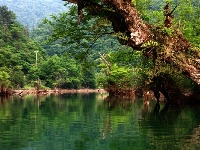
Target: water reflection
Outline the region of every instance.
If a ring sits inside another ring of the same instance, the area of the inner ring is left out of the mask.
[[[163,102],[157,103],[153,100],[149,100],[148,105],[144,99],[129,100],[104,98],[99,94],[64,94],[56,96],[52,95],[44,97],[31,96],[23,97],[11,97],[8,99],[1,99],[0,108],[0,149],[18,149],[27,150],[32,149],[36,150],[47,149],[57,149],[55,150],[64,149],[118,149],[146,149],[196,149],[200,149],[200,117],[198,117],[200,112],[199,106],[191,107],[188,106],[180,107],[175,106],[169,103],[164,104]]]

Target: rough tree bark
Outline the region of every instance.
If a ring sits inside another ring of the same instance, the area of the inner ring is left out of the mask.
[[[140,15],[134,5],[131,4],[131,0],[101,0],[101,4],[95,2],[95,0],[64,0],[73,3],[78,4],[80,10],[84,8],[88,10],[91,14],[105,17],[112,22],[113,30],[116,32],[121,32],[126,34],[128,38],[127,44],[136,50],[142,50],[147,57],[156,60],[170,64],[182,71],[183,74],[189,78],[198,85],[200,85],[200,52],[196,48],[192,47],[190,43],[185,39],[182,34],[179,30],[174,28],[172,22],[173,14],[172,14],[174,10],[170,10],[169,3],[164,8],[165,18],[162,30],[161,28],[152,26],[146,23],[142,20]],[[112,6],[113,11],[109,11],[100,4]],[[164,32],[163,33],[163,29],[170,30],[172,33]],[[170,94],[173,90],[167,89]],[[79,15],[80,19],[82,16],[80,13]]]

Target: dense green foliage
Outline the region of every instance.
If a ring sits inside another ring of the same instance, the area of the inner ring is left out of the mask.
[[[48,37],[52,32],[52,27],[49,25],[43,23],[39,23],[37,26],[37,28],[34,28],[30,33],[30,38],[39,43],[40,43],[40,47],[41,45],[46,51],[46,53],[50,56],[54,56],[52,55],[56,54],[60,56],[66,52],[67,51],[67,47],[61,45],[61,42],[48,43],[47,45],[46,41],[48,38]]]
[[[154,67],[152,60],[147,60],[142,54],[142,52],[135,52],[127,46],[123,46],[119,44],[118,40],[123,41],[126,37],[121,33],[113,33],[112,29],[112,25],[107,19],[93,16],[84,11],[84,16],[78,25],[78,20],[77,7],[72,5],[68,12],[63,12],[56,15],[52,15],[51,19],[45,19],[41,22],[30,32],[16,20],[16,15],[5,7],[0,7],[0,18],[1,22],[0,31],[0,83],[2,87],[11,86],[15,88],[20,87],[31,87],[35,86],[40,88],[44,87],[75,88],[83,88],[87,87],[91,88],[102,87],[106,88],[111,84],[119,88],[129,88],[142,87],[145,83],[149,83],[150,79],[157,74],[169,72],[174,75],[176,81],[182,80],[186,82],[180,87],[189,86],[192,84],[179,74],[178,70],[174,70],[165,64]],[[199,42],[199,20],[199,1],[190,0],[186,2],[184,1],[179,2],[175,1],[171,1],[172,7],[178,6],[174,13],[174,21],[175,25],[193,45],[200,47]],[[148,1],[137,0],[135,4],[142,16],[144,20],[153,26],[163,26],[163,10],[164,2],[146,0]],[[170,34],[170,31],[164,31]],[[37,54],[37,63],[36,60],[36,52]],[[29,19],[34,20],[30,17]]]
[[[115,87],[116,88],[124,89],[139,88],[143,87],[143,86],[147,80],[147,76],[150,72],[149,71],[152,66],[152,63],[143,56],[141,52],[133,52],[133,51],[129,49],[126,50],[121,50],[117,52],[112,52],[106,55],[101,57],[105,57],[100,59],[101,60],[99,66],[101,69],[99,73],[97,75],[98,83],[105,88],[109,87],[110,85]]]
[[[74,57],[82,66],[87,67],[92,67],[96,75],[97,82],[98,86],[106,88],[108,85],[108,81],[117,83],[117,86],[120,87],[125,84],[127,85],[127,88],[138,85],[142,83],[138,83],[143,79],[139,80],[135,80],[141,78],[139,72],[135,67],[140,68],[143,62],[142,57],[142,53],[134,53],[129,47],[120,45],[117,39],[123,38],[121,34],[114,34],[112,31],[111,24],[107,20],[99,18],[95,18],[89,15],[84,18],[81,24],[77,24],[77,7],[72,6],[69,12],[60,14],[57,16],[52,16],[52,20],[45,20],[45,22],[52,27],[51,35],[49,39],[47,39],[48,42],[52,42],[58,46],[58,42],[59,43],[66,47],[66,51],[69,55]],[[100,59],[101,54],[108,54],[109,58],[108,61],[112,64],[112,68],[108,68]],[[53,48],[48,51],[52,53],[56,53],[58,52],[53,52]],[[94,79],[88,78],[86,79],[95,80],[94,75],[93,78]],[[115,54],[118,50],[120,53]],[[105,73],[109,71],[109,75]],[[37,37],[34,34],[33,37]],[[39,30],[42,31],[40,27]],[[42,42],[46,39],[43,39]],[[91,72],[91,70],[88,71]]]
[[[154,26],[163,26],[164,18],[163,11],[164,5],[165,7],[165,2],[170,2],[172,9],[176,7],[177,6],[173,14],[174,14],[174,26],[183,33],[187,40],[191,42],[194,46],[199,47],[199,43],[200,33],[199,35],[200,28],[199,24],[200,18],[200,12],[199,14],[200,8],[200,1],[196,0],[186,0],[188,1],[182,0],[168,0],[164,1],[158,0],[150,1],[152,0],[140,1],[142,0],[137,0],[137,6],[136,4],[137,9],[141,12],[142,18],[147,22]]]
[[[89,74],[87,70],[83,69],[80,64],[77,63],[75,59],[66,54],[60,57],[53,52],[52,56],[46,55],[45,49],[42,48],[39,40],[35,39],[35,42],[28,37],[29,33],[20,23],[16,21],[15,15],[11,10],[10,12],[6,6],[2,6],[0,9],[0,18],[1,22],[0,35],[0,80],[1,90],[2,90],[8,87],[19,88],[23,88],[25,85],[25,88],[32,87],[42,88],[46,87],[55,88],[53,87],[68,88],[79,88],[83,86],[88,87],[95,88],[95,80],[93,72]],[[37,37],[43,39],[48,35],[47,33]],[[86,79],[90,77],[93,80]],[[58,48],[55,49],[58,50]]]
[[[98,52],[100,51],[104,53],[106,53],[111,50],[113,51],[117,50],[122,46],[110,35],[113,33],[111,28],[111,24],[107,21],[103,19],[103,20],[99,18],[93,18],[93,17],[89,15],[85,17],[81,24],[79,25],[77,21],[78,16],[77,13],[77,7],[75,6],[71,6],[69,12],[61,13],[58,15],[53,15],[51,19],[52,20],[44,20],[44,24],[45,23],[49,25],[45,26],[42,27],[38,29],[42,30],[46,30],[44,29],[47,27],[53,30],[49,32],[49,38],[46,40],[50,43],[47,44],[54,42],[54,46],[59,43],[63,46],[65,46],[65,52],[67,52],[74,56],[79,57],[85,57],[84,53],[85,54],[88,54],[94,58],[95,59],[99,56]],[[40,30],[36,29],[37,30],[33,33],[33,37],[37,37],[34,34]],[[49,53],[52,54],[52,52]],[[58,52],[53,52],[56,53]]]
[[[15,15],[12,11],[8,11],[8,7],[3,6],[1,7],[0,8],[0,18],[1,22],[0,31],[0,71],[2,75],[1,78],[5,78],[4,82],[7,81],[6,83],[10,83],[14,87],[23,87],[24,85],[25,80],[24,79],[29,70],[34,63],[35,61],[35,56],[34,51],[37,50],[41,51],[41,53],[40,57],[44,57],[41,54],[45,52],[33,41],[28,38],[26,29],[20,24],[16,21]],[[9,84],[4,84],[5,86],[9,86]]]
[[[200,1],[196,0],[191,0],[183,1],[185,0],[180,0],[179,3],[179,7],[178,5],[177,10],[175,13],[175,21],[177,25],[181,30],[186,38],[195,46],[200,48],[200,24]]]
[[[106,47],[100,49],[94,46],[93,45],[94,40],[97,44],[103,40],[103,38],[110,39],[114,42],[116,42],[116,38],[121,41],[127,38],[121,33],[112,33],[112,25],[105,18],[101,18],[92,16],[85,11],[82,19],[81,24],[78,24],[78,17],[76,13],[77,11],[75,6],[73,6],[68,13],[63,13],[52,17],[52,20],[45,21],[53,27],[53,32],[49,40],[55,42],[61,41],[61,43],[69,48],[68,52],[77,58],[83,60],[96,60],[97,64],[99,64],[98,58],[100,57],[98,53],[105,54],[105,58],[107,61],[103,60],[102,64],[97,67],[97,79],[100,85],[104,87],[108,87],[110,83],[111,84],[119,88],[123,87],[127,88],[144,85],[145,82],[148,83],[152,77],[157,75],[161,73],[168,73],[173,75],[175,81],[179,81],[182,80],[180,87],[184,87],[185,85],[191,83],[185,78],[183,78],[179,71],[171,67],[167,64],[161,64],[160,65],[158,61],[153,68],[153,62],[151,60],[147,61],[143,56],[142,58],[142,53],[136,53],[131,50],[125,46],[121,47],[116,44],[108,51],[104,51],[109,47],[105,39],[103,46],[101,43],[101,47]],[[197,30],[199,25],[196,23],[200,19],[192,19],[197,17],[199,9],[199,1],[192,1],[183,2],[171,1],[172,8],[176,6],[177,7],[174,13],[174,26],[178,26],[176,28],[183,32],[184,36],[195,46],[199,47],[199,35]],[[164,17],[163,14],[163,8],[166,2],[156,1],[145,1],[137,0],[135,4],[137,8],[140,12],[143,19],[153,26],[160,26],[161,30],[167,34],[172,34],[172,30],[171,32],[170,29],[163,28]],[[183,9],[189,4],[190,8]],[[193,17],[188,17],[188,14],[192,14]],[[123,59],[119,59],[120,54]],[[90,57],[95,55],[97,57]],[[129,61],[126,60],[127,56]],[[109,61],[110,67],[108,66]],[[70,47],[73,45],[75,47]],[[179,84],[181,82],[176,82]]]

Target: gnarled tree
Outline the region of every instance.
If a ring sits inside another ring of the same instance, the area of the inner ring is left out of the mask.
[[[173,13],[176,7],[172,10],[171,10],[168,2],[164,8],[165,21],[164,19],[163,27],[156,27],[148,24],[142,20],[141,16],[134,5],[131,0],[64,0],[78,5],[79,22],[81,22],[83,15],[82,9],[85,9],[89,13],[96,16],[105,17],[111,22],[113,27],[113,31],[117,33],[120,32],[125,34],[127,38],[126,42],[123,41],[123,44],[127,44],[135,50],[141,50],[145,56],[154,60],[155,64],[158,62],[161,64],[164,63],[174,67],[181,71],[182,73],[193,81],[198,87],[200,84],[200,53],[198,49],[194,47],[184,38],[182,33],[177,29],[173,26],[172,21],[173,17]],[[177,93],[174,93],[174,87],[172,82],[170,80],[170,84],[166,84],[165,90],[167,91],[166,98],[174,100],[183,96],[185,96],[179,93],[180,97],[176,97]],[[168,80],[168,76],[163,76],[162,80]]]

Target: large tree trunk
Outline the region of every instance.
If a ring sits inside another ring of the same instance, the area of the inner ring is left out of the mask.
[[[142,20],[139,13],[133,5],[131,5],[131,0],[102,0],[103,3],[109,5],[113,6],[116,15],[121,15],[123,20],[113,20],[119,18],[111,17],[109,11],[107,14],[108,18],[113,24],[114,30],[119,31],[126,32],[127,36],[129,37],[128,44],[132,47],[137,50],[145,49],[144,52],[145,55],[151,58],[156,57],[171,64],[176,65],[176,67],[183,71],[183,73],[193,80],[195,82],[200,85],[200,55],[199,51],[194,48],[184,39],[182,35],[178,30],[174,30],[171,36],[166,33],[160,33],[158,28],[156,30]],[[91,0],[81,0],[82,4],[82,8],[86,8],[97,15],[104,11],[101,5],[95,3]],[[144,48],[144,44],[150,42],[157,42],[157,46],[153,45],[150,47]],[[167,27],[173,29],[170,24],[171,23],[166,23],[170,20],[170,16],[166,16],[165,25]],[[125,22],[126,27],[120,30],[119,23]],[[64,0],[74,3],[78,4],[80,0]],[[163,47],[162,52],[159,53],[160,47],[161,46]],[[157,55],[155,56],[155,52],[156,51]],[[94,9],[91,8],[94,7]]]
[[[174,30],[171,35],[170,35],[166,33],[159,32],[159,29],[154,30],[152,27],[143,22],[135,7],[130,4],[130,0],[103,0],[103,2],[112,5],[116,8],[117,12],[121,14],[123,16],[129,32],[130,32],[129,40],[128,44],[132,47],[136,49],[145,49],[144,53],[148,57],[156,59],[160,59],[171,64],[176,65],[176,67],[183,71],[184,74],[186,75],[199,85],[200,85],[200,70],[199,66],[200,60],[200,55],[199,51],[194,48],[184,39],[182,35],[178,30]],[[156,46],[152,44],[152,47],[147,47],[146,50],[143,45],[149,42],[157,42]],[[165,26],[172,29],[173,31],[173,27],[171,27],[171,25],[166,24]],[[169,22],[167,21],[171,19],[169,15],[164,22]],[[161,50],[160,47],[164,47]],[[156,52],[156,57],[155,55]]]
[[[82,7],[80,9],[84,8],[91,12],[95,15],[100,15],[104,14],[104,17],[107,17],[112,23],[114,32],[121,32],[126,34],[128,38],[127,44],[136,50],[142,50],[147,57],[152,58],[156,61],[156,60],[167,63],[182,71],[182,73],[193,81],[200,86],[200,52],[189,44],[189,43],[183,36],[181,32],[177,29],[173,28],[172,21],[172,12],[170,9],[168,4],[164,7],[165,17],[166,17],[164,21],[162,30],[158,27],[153,27],[149,25],[142,20],[140,15],[135,7],[131,4],[131,0],[101,0],[104,5],[108,5],[112,7],[114,11],[110,12],[104,9],[101,5],[96,3],[92,0],[65,0],[77,4]],[[172,32],[168,33],[167,29],[169,29]],[[167,32],[163,32],[163,29],[166,29]]]

